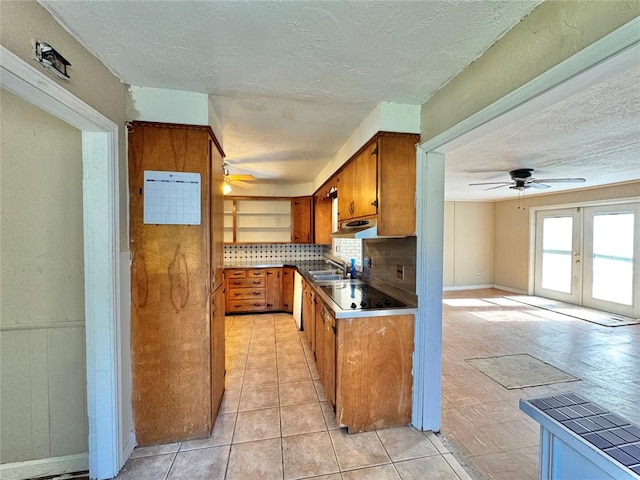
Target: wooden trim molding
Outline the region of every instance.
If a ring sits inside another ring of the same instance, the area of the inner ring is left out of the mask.
[[[221,145],[217,139],[211,127],[207,125],[174,124],[163,122],[140,121],[135,120],[127,122],[127,127],[129,131],[137,125],[149,127],[178,129],[199,130],[204,130],[208,132],[212,140],[222,157],[226,157]]]

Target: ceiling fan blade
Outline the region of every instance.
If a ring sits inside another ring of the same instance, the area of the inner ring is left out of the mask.
[[[235,180],[231,178],[229,182],[229,183],[245,188],[250,188],[254,187],[254,185],[250,183],[240,180]]]
[[[537,189],[546,189],[551,187],[548,185],[543,184],[536,180],[536,181],[529,182],[524,185],[529,186],[530,186]]]
[[[585,178],[578,177],[576,178],[568,178],[546,179],[538,179],[534,180],[534,182],[539,183],[582,183],[587,182]]]
[[[502,186],[509,185],[513,182],[483,182],[481,183],[471,183],[467,185],[472,186],[491,185],[498,185]]]
[[[499,185],[492,187],[491,187],[484,189],[485,191],[490,190],[496,189],[498,188],[502,188],[513,184],[510,181],[509,183],[505,182],[501,185]]]
[[[245,181],[255,181],[256,179],[253,175],[249,174],[231,174],[227,176],[232,180]]]

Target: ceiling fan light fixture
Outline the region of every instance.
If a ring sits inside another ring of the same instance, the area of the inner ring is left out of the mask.
[[[225,181],[223,184],[223,188],[222,188],[224,196],[225,195],[229,195],[227,194],[231,193],[232,189],[231,185],[225,180]]]

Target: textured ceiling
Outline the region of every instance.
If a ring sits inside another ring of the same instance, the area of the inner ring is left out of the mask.
[[[311,182],[349,136],[380,101],[419,105],[469,64],[538,4],[542,0],[444,1],[204,1],[88,1],[42,0],[42,4],[75,36],[126,84],[130,85],[209,93],[223,126],[224,147],[234,173],[252,173],[264,181],[294,183]]]
[[[599,83],[519,121],[447,153],[445,196],[451,200],[492,200],[517,196],[517,192],[505,187],[486,191],[491,186],[469,186],[468,183],[510,181],[508,171],[520,168],[535,168],[534,177],[539,179],[550,178],[583,177],[588,182],[580,184],[554,184],[544,193],[549,193],[576,188],[582,188],[640,179],[640,77],[640,58],[635,67]],[[529,189],[526,195],[542,193]]]

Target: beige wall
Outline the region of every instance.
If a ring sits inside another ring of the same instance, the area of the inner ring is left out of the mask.
[[[536,207],[563,206],[568,206],[593,202],[604,202],[640,196],[640,181],[616,186],[588,189],[572,192],[536,196],[526,198],[526,210],[518,209],[518,200],[495,202],[494,275],[494,284],[521,291],[527,291],[530,273],[529,268],[530,238],[530,217]]]
[[[627,1],[607,0],[602,1],[584,0],[557,1],[553,0],[542,3],[471,65],[423,104],[421,114],[421,131],[423,143],[493,103],[614,30],[640,15],[640,0]]]
[[[445,202],[444,237],[444,288],[466,287],[470,286],[489,285],[493,283],[494,245],[494,204],[489,202]]]
[[[117,124],[119,129],[120,184],[126,188],[126,159],[125,138],[126,132],[124,128],[126,88],[100,61],[90,53],[61,26],[54,19],[46,10],[35,1],[29,0],[0,0],[0,43],[14,54],[41,71],[46,72],[34,58],[32,43],[36,40],[48,42],[72,64],[68,71],[72,79],[67,82],[50,75],[52,79]],[[121,250],[128,251],[127,189],[122,187],[120,192],[121,218]]]
[[[2,277],[0,284],[0,374],[2,387],[0,393],[0,464],[87,452],[87,426],[85,356],[82,195],[82,161],[81,132],[2,89],[1,129],[0,203],[2,212],[0,234]]]
[[[128,281],[129,273],[128,244],[128,203],[127,199],[126,162],[125,100],[127,93],[126,87],[96,58],[91,54],[62,27],[55,20],[43,7],[34,0],[0,0],[0,43],[26,62],[38,69],[45,71],[33,58],[33,41],[37,39],[51,44],[73,64],[69,69],[71,80],[66,82],[51,75],[52,79],[118,125],[119,131],[120,186],[120,247],[122,252],[120,260],[123,289],[121,317],[122,385],[123,416],[120,428],[123,446],[129,441],[133,426],[130,402],[131,398],[130,349],[130,309]],[[28,216],[26,211],[20,215]]]

